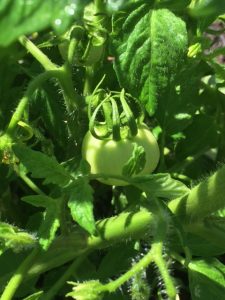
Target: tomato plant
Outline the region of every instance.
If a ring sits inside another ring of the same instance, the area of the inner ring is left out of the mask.
[[[225,2],[220,0],[104,0],[18,1],[6,0],[0,2],[0,247],[0,300],[44,300],[57,299],[98,300],[205,299],[223,299],[225,290],[225,238],[225,202],[224,198],[225,162]]]

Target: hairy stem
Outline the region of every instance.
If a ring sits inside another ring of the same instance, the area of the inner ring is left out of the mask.
[[[124,274],[117,279],[105,285],[103,285],[103,289],[104,291],[113,292],[117,290],[120,286],[133,277],[133,276],[141,271],[147,267],[148,267],[149,264],[153,262],[153,257],[151,249],[140,261],[133,265],[131,269],[130,269]]]
[[[7,129],[6,132],[6,134],[10,136],[14,134],[16,128],[18,123],[22,118],[25,110],[26,109],[30,98],[36,89],[41,86],[41,84],[54,75],[56,75],[57,71],[47,71],[43,73],[34,78],[30,83],[25,94],[21,100],[20,101],[15,111],[12,116]]]
[[[150,235],[155,223],[155,218],[152,213],[143,210],[138,212],[126,213],[97,222],[97,226],[98,236],[89,236],[86,232],[78,230],[72,233],[68,236],[62,236],[57,238],[50,247],[48,251],[42,254],[42,256],[37,258],[29,270],[26,279],[36,276],[51,269],[59,266],[90,250],[104,248],[116,243],[124,241],[128,239],[138,239],[148,232]],[[176,216],[180,217],[182,222],[184,231],[193,232],[198,235],[197,225],[201,222],[201,236],[206,229],[203,220],[204,214],[208,214],[213,212],[220,208],[224,207],[224,185],[225,167],[222,167],[220,170],[197,186],[186,196],[171,200],[168,205],[170,209]],[[192,216],[195,216],[196,222],[186,222],[192,220]],[[199,214],[199,220],[195,213],[195,209]],[[221,238],[221,244],[224,242]]]
[[[68,64],[66,63],[59,69],[59,73],[57,73],[57,78],[62,89],[63,94],[67,110],[69,114],[73,113],[75,109],[76,110],[77,110],[81,108],[83,104],[82,99],[75,91],[74,87],[73,86],[72,75],[71,70]]]
[[[39,257],[30,269],[27,278],[29,278],[61,265],[71,260],[80,255],[82,255],[88,251],[104,248],[114,243],[128,239],[138,239],[143,232],[150,231],[153,217],[152,214],[146,211],[142,211],[135,213],[124,213],[118,216],[107,219],[97,222],[97,230],[99,234],[98,236],[89,236],[85,231],[76,231],[67,236],[58,237],[52,244],[47,252],[43,253],[41,257]]]
[[[41,64],[46,71],[55,70],[57,69],[57,65],[56,65],[53,63],[51,61],[36,45],[25,36],[21,36],[19,39],[19,42],[31,53],[33,57],[35,57],[37,61]]]
[[[75,107],[79,107],[79,96],[75,91],[73,87],[72,76],[71,71],[67,63],[61,67],[59,67],[55,64],[51,62],[49,58],[37,47],[34,43],[24,36],[23,36],[19,38],[20,43],[24,46],[43,67],[46,71],[55,71],[55,73],[51,75],[53,76],[51,77],[56,77],[58,79],[63,90],[63,93],[67,108],[68,112],[71,113],[74,109]],[[74,51],[74,47],[77,45],[71,45],[70,55],[72,55],[71,51]]]
[[[171,210],[179,217],[181,218],[182,222],[190,223],[201,219],[216,211],[221,208],[225,207],[224,197],[225,187],[224,189],[225,171],[225,165],[212,175],[198,185],[191,189],[190,193],[179,198],[170,201],[168,205]]]
[[[169,299],[174,300],[175,300],[176,296],[176,289],[173,282],[171,277],[168,271],[168,268],[164,259],[163,258],[163,242],[157,242],[152,245],[152,252],[154,259],[154,261],[158,268],[164,282],[167,294]]]

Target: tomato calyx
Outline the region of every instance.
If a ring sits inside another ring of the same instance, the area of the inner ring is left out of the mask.
[[[112,91],[108,92],[97,87],[92,94],[92,95],[88,104],[89,128],[92,135],[96,138],[102,140],[110,138],[115,141],[119,141],[127,137],[133,137],[137,135],[138,129],[138,125],[143,121],[144,115],[143,110],[139,102],[129,94],[124,92],[126,91],[123,88],[121,92],[116,92]],[[135,116],[129,105],[134,106]]]

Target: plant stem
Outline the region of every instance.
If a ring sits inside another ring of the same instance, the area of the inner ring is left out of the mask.
[[[160,160],[158,168],[157,167],[158,172],[162,172],[165,171],[165,157],[164,153],[165,139],[165,131],[162,131],[161,133],[159,145],[160,151]]]
[[[178,262],[183,266],[185,266],[185,258],[178,254],[179,253],[174,252],[170,252],[170,256],[175,260]]]
[[[225,165],[216,172],[211,176],[196,186],[187,194],[182,197],[172,200],[168,204],[170,210],[174,212],[176,216],[177,216],[182,220],[182,224],[195,222],[200,220],[214,212],[224,207],[224,191],[225,169]]]
[[[105,285],[103,285],[103,289],[104,291],[113,292],[117,289],[123,284],[135,275],[147,267],[148,267],[149,264],[153,262],[153,257],[151,249],[140,261],[133,265],[131,269],[117,279]]]
[[[43,66],[46,71],[55,70],[57,69],[57,65],[56,65],[53,63],[51,61],[36,45],[25,36],[22,36],[19,38],[19,42],[31,53],[33,57],[35,57],[38,62]]]
[[[83,95],[86,96],[91,95],[93,90],[93,85],[94,71],[94,67],[92,66],[88,67],[86,67],[85,74],[85,80],[83,90]]]
[[[74,91],[71,72],[67,62],[62,67],[58,67],[56,64],[52,63],[48,57],[33,43],[27,38],[23,36],[19,38],[20,43],[33,55],[33,57],[42,65],[46,71],[57,71],[54,73],[52,73],[52,77],[56,77],[58,79],[63,90],[63,93],[68,111],[70,114],[74,109],[74,107],[79,107],[79,98],[78,94]],[[71,48],[70,53],[75,50],[74,49],[75,45],[71,45]]]
[[[82,99],[75,91],[74,87],[73,86],[72,75],[71,70],[67,62],[62,67],[60,67],[59,71],[57,74],[57,78],[62,89],[63,94],[67,110],[69,114],[73,113],[75,109],[76,110],[77,110],[81,108],[83,104]]]
[[[35,260],[40,251],[40,247],[36,247],[30,254],[22,263],[14,274],[9,281],[6,287],[5,288],[0,300],[9,300],[13,299],[14,295],[15,295],[16,291],[26,275],[31,265]]]
[[[168,271],[168,267],[167,267],[166,263],[163,258],[163,242],[161,241],[159,242],[157,242],[153,243],[152,248],[152,252],[154,259],[154,261],[157,266],[159,270],[163,280],[165,284],[166,292],[168,296],[169,299],[175,300],[176,298],[176,289],[173,282],[171,277]]]
[[[112,244],[131,239],[138,239],[146,233],[151,231],[155,223],[155,218],[152,213],[142,210],[143,211],[128,213],[122,213],[121,215],[102,220],[96,223],[99,236],[91,236],[81,231],[76,231],[65,237],[58,237],[53,243],[47,252],[43,253],[41,258],[38,258],[28,272],[27,279],[61,265],[71,260],[89,250],[104,248]],[[199,233],[195,229],[197,223],[201,222],[203,229],[207,229],[202,219],[207,215],[223,207],[224,207],[224,189],[225,165],[210,177],[191,190],[189,194],[170,201],[168,203],[168,207],[176,216],[181,218],[184,231]]]
[[[43,253],[42,255],[34,264],[30,269],[27,275],[27,279],[61,265],[71,260],[80,255],[83,255],[87,251],[91,251],[95,249],[102,249],[116,242],[131,239],[139,239],[141,233],[151,230],[151,225],[153,222],[153,218],[152,214],[146,211],[142,211],[135,213],[122,213],[121,215],[97,222],[97,230],[99,234],[98,236],[88,236],[88,234],[82,231],[79,231],[71,233],[67,236],[63,236],[59,237],[53,242],[48,251]]]
[[[68,51],[67,62],[71,67],[73,64],[73,62],[75,51],[76,50],[79,43],[79,40],[74,38],[72,38],[69,44]]]
[[[40,195],[45,195],[45,194],[31,179],[24,174],[20,172],[14,168],[14,169],[19,176],[28,186],[28,187],[36,193]]]
[[[24,96],[20,101],[15,111],[12,116],[7,129],[6,132],[7,135],[12,136],[14,133],[17,126],[17,124],[22,118],[24,112],[28,104],[30,98],[36,89],[45,81],[51,77],[56,74],[57,71],[47,71],[43,73],[34,78],[30,83],[26,92]]]
[[[65,283],[74,273],[77,268],[82,262],[86,256],[87,255],[83,255],[81,256],[73,261],[73,262],[66,271],[55,283],[48,292],[43,294],[40,299],[41,300],[49,300],[54,299],[55,296]]]

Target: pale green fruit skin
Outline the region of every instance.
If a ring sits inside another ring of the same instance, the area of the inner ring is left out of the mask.
[[[91,174],[119,175],[120,177],[122,174],[122,170],[124,165],[130,158],[132,154],[134,146],[133,143],[136,143],[144,148],[146,157],[146,163],[142,171],[137,175],[143,175],[152,173],[156,167],[159,161],[159,153],[160,153],[157,141],[149,129],[145,124],[138,125],[138,132],[136,136],[129,139],[123,139],[119,141],[115,141],[110,139],[106,140],[101,140],[97,139],[88,131],[85,136],[83,141],[82,148],[82,157],[90,164],[91,168]],[[121,180],[111,178],[107,179],[103,179],[99,179],[99,181],[105,184],[121,186],[128,185],[128,183]]]

